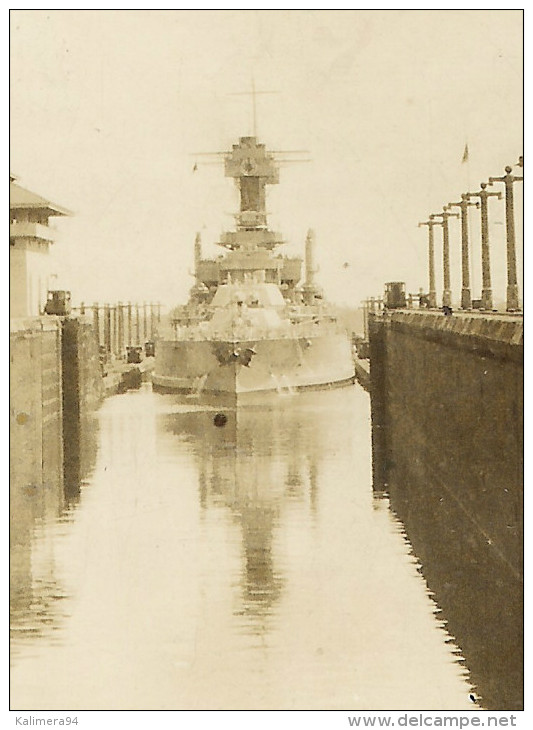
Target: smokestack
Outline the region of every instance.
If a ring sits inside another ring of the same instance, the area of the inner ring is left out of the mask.
[[[310,288],[314,286],[314,273],[315,275],[314,260],[315,236],[313,229],[309,229],[306,237],[305,258],[305,265],[306,275],[305,286]]]
[[[201,234],[197,232],[194,247],[194,252],[195,274],[198,278],[199,271],[199,267],[201,260],[202,256],[201,243]]]

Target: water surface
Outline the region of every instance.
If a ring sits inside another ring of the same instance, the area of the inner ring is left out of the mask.
[[[59,498],[45,509],[35,508],[43,494],[27,493],[23,484],[14,484],[12,533],[16,544],[12,561],[12,710],[227,709],[472,710],[467,672],[430,596],[401,524],[389,508],[387,497],[372,496],[368,396],[358,387],[313,394],[296,394],[233,410],[153,394],[148,387],[108,399],[99,412],[98,448],[93,468],[74,503]],[[228,419],[221,427],[213,422],[218,411]]]

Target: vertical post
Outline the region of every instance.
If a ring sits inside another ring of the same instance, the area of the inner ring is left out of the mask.
[[[488,221],[488,213],[487,198],[488,194],[481,196],[481,247],[482,269],[482,292],[481,296],[483,309],[493,309],[490,262],[489,236]],[[482,188],[485,189],[486,183],[482,183]]]
[[[445,216],[442,223],[443,227],[443,293],[442,302],[443,306],[451,306],[451,292],[450,269],[449,244],[449,233],[448,220]]]
[[[424,225],[428,227],[428,277],[429,281],[428,298],[428,306],[431,308],[436,308],[437,304],[436,293],[435,268],[434,228],[434,226],[440,223],[436,221],[428,220],[429,221],[418,223],[419,227]]]
[[[106,353],[109,355],[111,351],[111,330],[110,309],[109,304],[104,304],[104,345]]]
[[[157,305],[157,322],[159,325],[161,318],[161,305],[159,302]]]
[[[450,261],[449,250],[449,228],[448,221],[450,217],[458,217],[458,214],[448,212],[444,206],[442,213],[429,215],[431,221],[438,217],[442,218],[442,221],[436,223],[442,225],[443,237],[443,283],[442,306],[450,307],[451,305]]]
[[[506,213],[507,254],[507,278],[508,282],[507,295],[507,310],[514,310],[519,309],[518,288],[517,277],[516,251],[514,217],[514,207],[513,190],[512,185],[506,185],[506,197],[505,201]]]
[[[493,303],[491,281],[490,256],[488,213],[488,197],[495,196],[500,200],[502,197],[501,193],[491,193],[486,190],[487,183],[481,183],[481,191],[474,193],[468,193],[468,197],[479,197],[481,206],[481,241],[482,273],[482,308],[489,310],[493,310]]]
[[[99,307],[98,303],[93,303],[92,312],[93,310],[93,325],[98,345],[99,347],[101,342],[100,335]]]
[[[80,304],[80,315],[85,315],[85,304],[86,303],[82,302]]]
[[[518,293],[516,255],[516,250],[514,218],[513,182],[523,180],[523,176],[512,176],[512,167],[508,166],[505,169],[506,175],[502,177],[489,177],[489,184],[492,185],[495,181],[504,182],[505,188],[506,232],[507,240],[507,311],[517,311],[520,307]]]
[[[118,353],[118,313],[117,306],[113,304],[112,311],[112,340],[113,353],[116,357]]]
[[[474,206],[479,207],[479,203],[469,203],[468,194],[462,194],[460,202],[453,203],[449,203],[447,208],[457,207],[460,209],[461,225],[461,245],[462,277],[461,304],[461,309],[471,309],[472,305],[470,282],[469,247],[468,226],[468,206]]]
[[[136,333],[135,340],[135,345],[139,346],[140,342],[140,310],[139,305],[137,302],[135,305],[135,329]]]
[[[119,306],[117,303],[114,308],[115,330],[115,354],[119,357],[121,352],[119,336]]]
[[[127,306],[127,330],[128,328],[127,342],[128,346],[132,346],[132,306],[130,301]]]
[[[147,342],[148,336],[147,315],[147,306],[146,302],[143,302],[143,343]]]
[[[429,280],[428,303],[430,308],[436,308],[436,293],[435,272],[434,249],[434,234],[433,225],[428,225],[428,260]]]
[[[118,304],[118,355],[122,358],[124,351],[124,310],[123,305],[120,301]]]
[[[151,302],[149,306],[150,308],[150,341],[154,341],[155,337],[155,323],[154,306],[152,302]]]
[[[465,207],[461,207],[461,241],[462,277],[461,306],[462,309],[471,309],[472,303],[470,281],[469,246],[468,235],[468,212]]]

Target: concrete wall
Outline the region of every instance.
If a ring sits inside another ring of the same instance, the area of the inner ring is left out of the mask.
[[[38,317],[44,309],[50,284],[50,259],[48,254],[49,244],[21,238],[17,240],[14,245],[10,244],[10,301],[11,317],[15,318],[30,317]]]
[[[518,317],[458,314],[448,318],[438,312],[396,312],[369,318],[374,488],[388,492],[392,506],[402,520],[429,585],[457,637],[487,705],[497,709],[518,709],[521,702],[521,604],[523,572],[523,321]]]
[[[62,367],[63,324],[60,318],[48,317],[12,320],[10,342],[10,625],[16,632],[18,624],[25,631],[30,624],[35,635],[48,631],[50,619],[58,609],[57,597],[64,591],[60,576],[56,576],[52,559],[45,584],[35,585],[32,561],[33,532],[38,521],[56,518],[79,498],[80,483],[92,469],[96,458],[97,438],[95,419],[87,416],[90,406],[97,402],[90,389],[98,394],[97,383],[89,362],[78,366],[79,389],[83,398],[83,406],[76,411],[76,429],[71,428],[72,412],[63,413],[63,375],[72,368],[72,359]],[[82,335],[75,324],[66,328],[76,330],[82,354],[89,348],[90,334],[85,325],[81,326]],[[70,439],[63,441],[64,428],[69,428]],[[80,413],[85,415],[85,420],[78,420]]]
[[[371,323],[371,398],[376,417],[374,445],[383,453],[377,456],[376,466],[381,468],[383,481],[387,482],[386,467],[391,461],[414,479],[428,469],[433,470],[439,478],[476,517],[476,521],[498,545],[515,570],[520,571],[522,566],[523,425],[523,322],[517,318],[471,316],[447,317],[437,313],[397,312],[382,320],[375,318]]]
[[[10,338],[10,529],[10,620],[13,627],[20,623],[27,626],[28,616],[44,612],[42,604],[35,601],[32,583],[32,564],[30,547],[35,521],[58,515],[63,506],[61,386],[61,324],[55,317],[46,320],[20,320],[13,323]],[[36,619],[31,626],[40,626]]]
[[[10,273],[10,316],[14,318],[20,318],[29,316],[28,290],[26,268],[26,252],[22,249],[10,245],[10,261],[9,265]]]
[[[55,481],[58,467],[62,462],[62,400],[61,383],[62,375],[61,352],[61,323],[56,317],[12,321],[10,340],[10,416],[11,480],[22,488],[39,488]]]
[[[62,350],[63,372],[63,406],[65,414],[82,420],[89,416],[99,404],[103,395],[102,378],[99,360],[98,341],[91,317],[79,317],[64,319],[63,324]]]
[[[79,489],[80,475],[84,472],[81,458],[84,452],[82,444],[94,431],[91,416],[103,397],[103,384],[99,358],[97,334],[93,325],[92,319],[87,316],[63,320],[62,354],[63,370],[62,376],[63,394],[63,441],[65,445],[64,470],[65,482],[65,493],[68,500],[75,499]]]
[[[15,500],[25,490],[44,490],[45,494],[61,492],[65,466],[71,458],[77,458],[82,436],[82,424],[87,423],[102,397],[103,387],[98,355],[98,345],[91,321],[84,318],[63,320],[57,317],[46,317],[11,320],[10,352],[10,480]]]

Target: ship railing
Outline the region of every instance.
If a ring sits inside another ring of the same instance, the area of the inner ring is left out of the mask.
[[[191,325],[175,326],[172,330],[173,339],[181,341],[233,340],[246,340],[306,338],[310,338],[340,332],[339,324],[333,320],[319,319],[313,321],[307,321],[276,328],[263,328],[243,325],[218,329],[213,329],[205,325]]]

